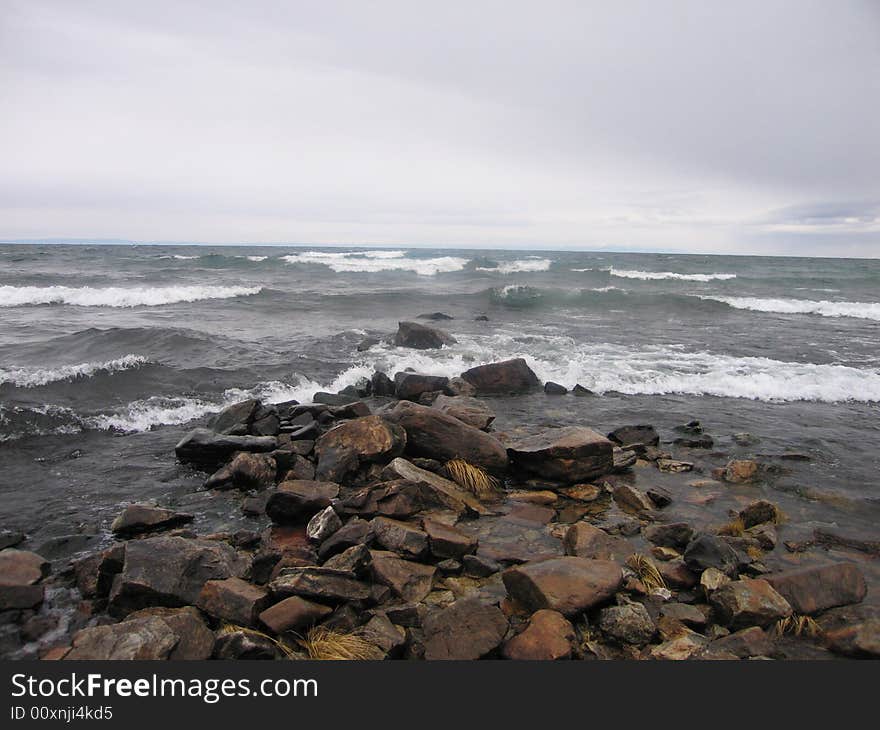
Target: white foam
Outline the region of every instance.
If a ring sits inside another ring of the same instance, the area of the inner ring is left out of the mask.
[[[33,388],[43,386],[50,383],[94,376],[101,373],[110,373],[133,369],[137,368],[149,362],[148,358],[133,354],[128,354],[122,357],[105,362],[88,362],[71,365],[66,365],[55,368],[32,368],[24,367],[0,368],[0,384],[8,383],[21,388]]]
[[[815,314],[827,317],[850,317],[880,321],[880,303],[860,302],[835,302],[824,300],[818,301],[794,299],[706,296],[700,298],[722,302],[737,309],[786,314]]]
[[[224,286],[209,286],[205,285],[154,287],[109,287],[105,288],[53,286],[43,287],[27,286],[19,287],[6,285],[0,287],[0,307],[48,304],[64,304],[82,306],[124,307],[147,306],[157,306],[181,302],[190,302],[209,299],[222,299],[254,295],[261,291],[262,287]]]
[[[324,252],[309,251],[281,257],[289,264],[318,264],[327,266],[336,273],[373,273],[385,271],[410,271],[422,276],[433,276],[437,274],[463,270],[470,260],[464,258],[448,256],[425,259],[408,258],[405,251]]]
[[[182,255],[176,254],[174,255],[162,255],[158,257],[161,259],[190,260],[197,259],[199,258],[199,256],[193,255]]]
[[[611,268],[608,272],[613,276],[624,278],[646,280],[677,280],[701,282],[706,282],[714,280],[727,280],[736,278],[737,274],[727,273],[697,274],[685,274],[674,272],[650,272],[635,270],[622,270]]]
[[[552,262],[548,259],[538,259],[532,258],[525,260],[518,260],[502,263],[495,267],[477,267],[476,270],[486,272],[495,272],[503,274],[534,272],[540,272],[549,270]]]
[[[268,259],[268,256],[262,255],[264,256],[257,256],[253,255],[255,256],[246,256],[245,258],[250,261],[255,262],[260,262],[264,261]]]

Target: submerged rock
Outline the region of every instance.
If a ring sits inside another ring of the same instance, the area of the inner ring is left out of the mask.
[[[213,468],[228,460],[236,451],[259,452],[267,452],[275,450],[278,444],[277,438],[270,436],[221,435],[204,428],[197,428],[190,432],[179,441],[175,447],[175,453],[181,461],[188,462],[201,466]]]
[[[591,429],[579,427],[549,429],[541,434],[516,441],[508,447],[507,452],[515,467],[541,478],[570,484],[587,481],[610,471],[613,467],[613,446],[611,442]]]
[[[697,572],[701,572],[709,568],[714,568],[729,576],[734,576],[741,563],[740,555],[721,537],[708,534],[699,534],[690,541],[684,553],[684,561],[688,567]]]
[[[577,522],[567,530],[563,542],[565,554],[585,558],[615,561],[621,563],[636,551],[634,547],[629,541],[622,537],[609,535],[601,529],[586,522]]]
[[[472,368],[462,373],[461,378],[475,387],[477,392],[481,394],[518,394],[530,392],[540,388],[540,381],[522,357],[510,360],[483,365]]]
[[[649,425],[630,425],[620,427],[609,433],[608,438],[622,447],[639,445],[648,446],[657,446],[659,443],[659,436],[653,426]]]
[[[171,510],[147,505],[139,505],[135,504],[127,507],[111,524],[111,531],[118,535],[132,535],[157,530],[166,529],[193,521],[194,516],[190,514],[178,513]]]

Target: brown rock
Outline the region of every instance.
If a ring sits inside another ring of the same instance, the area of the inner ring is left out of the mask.
[[[402,454],[407,442],[407,435],[400,426],[389,422],[376,415],[370,415],[345,422],[324,434],[316,441],[315,452],[318,457],[316,475],[318,479],[332,482],[343,481],[348,474],[358,469],[361,464],[389,460]]]
[[[391,552],[371,550],[373,579],[377,582],[390,588],[394,594],[407,602],[418,602],[423,600],[431,591],[436,570],[433,566],[429,566],[403,559]]]
[[[642,646],[651,641],[657,631],[656,627],[647,610],[641,603],[628,603],[602,609],[599,618],[599,627],[607,635],[619,642],[636,646]]]
[[[331,500],[335,499],[339,492],[339,485],[332,482],[296,480],[282,482],[268,500],[266,508],[266,512],[273,522],[282,523],[290,523],[307,522],[314,515],[330,505]]]
[[[449,396],[441,394],[432,402],[432,407],[463,422],[472,427],[485,431],[495,419],[495,413],[481,400],[466,396]]]
[[[285,597],[295,595],[320,601],[341,602],[364,600],[370,596],[370,589],[368,584],[359,581],[350,573],[321,567],[314,566],[310,567],[287,568],[269,584],[272,595]]]
[[[229,472],[231,480],[231,486],[242,490],[267,488],[274,485],[277,467],[275,458],[269,454],[242,452],[237,454],[229,464]]]
[[[21,610],[35,608],[44,601],[44,585],[4,585],[0,584],[0,611],[13,610]]]
[[[130,615],[125,621],[149,617],[156,617],[164,621],[179,638],[178,642],[168,656],[168,660],[205,660],[211,658],[214,641],[214,634],[205,624],[199,611],[191,606],[177,608],[153,607],[142,609]]]
[[[422,521],[423,528],[428,537],[430,552],[436,558],[441,560],[451,558],[457,560],[476,551],[478,542],[476,538],[455,528],[427,518]]]
[[[796,614],[814,614],[838,606],[842,606],[861,602],[866,596],[867,589],[864,577],[858,566],[853,563],[843,562],[814,566],[805,566],[782,572],[762,576],[791,606]]]
[[[237,577],[233,577],[223,580],[210,580],[205,583],[196,602],[199,608],[212,617],[235,624],[247,626],[256,626],[258,616],[268,603],[268,594],[265,589],[251,584]]]
[[[566,555],[595,559],[612,561],[621,563],[636,551],[630,542],[621,537],[609,535],[601,529],[585,522],[577,522],[567,529],[563,542],[563,546]]]
[[[721,478],[728,482],[735,483],[747,483],[752,481],[757,477],[759,469],[757,462],[750,460],[730,460],[722,471]]]
[[[390,463],[383,472],[383,477],[399,478],[417,485],[423,490],[429,500],[452,510],[460,514],[468,513],[474,515],[488,514],[489,510],[481,504],[477,498],[462,489],[454,482],[424,469],[420,468],[403,458],[398,458]]]
[[[116,624],[99,626],[82,629],[74,635],[71,650],[65,655],[64,660],[167,660],[181,638],[164,620],[155,616],[146,616]]]
[[[298,596],[291,596],[260,612],[259,620],[274,633],[279,634],[292,630],[296,630],[308,627],[320,621],[332,612],[331,608],[305,599]]]
[[[574,629],[569,621],[559,612],[545,609],[537,611],[530,617],[527,628],[506,642],[502,649],[502,654],[507,660],[553,660],[568,659],[571,655],[573,645],[576,638]]]
[[[698,584],[699,576],[688,568],[686,564],[681,560],[672,560],[667,562],[661,562],[657,567],[667,586],[673,589],[689,589]]]
[[[400,426],[406,431],[406,449],[408,454],[446,461],[458,458],[496,474],[502,474],[507,468],[507,454],[503,446],[492,436],[478,429],[471,427],[454,417],[436,409],[401,400],[385,417]]]
[[[622,584],[622,569],[615,562],[568,556],[529,563],[508,569],[501,575],[509,596],[527,609],[533,611],[546,608],[558,611],[567,616],[571,616],[600,604],[611,598]]]
[[[503,639],[508,627],[508,623],[502,612],[495,606],[482,604],[476,598],[466,598],[455,602],[449,607],[429,615],[424,622],[424,636],[425,660],[472,660],[481,658],[496,649]]]
[[[778,520],[779,512],[778,508],[772,503],[764,500],[760,500],[750,504],[745,508],[739,512],[739,516],[742,521],[745,528],[749,528],[766,523],[774,523]]]
[[[587,481],[608,472],[613,468],[613,447],[611,442],[591,429],[579,427],[569,427],[548,430],[539,435],[526,438],[513,443],[508,448],[508,453],[515,467],[540,478],[572,484]]]
[[[559,498],[557,494],[548,490],[517,490],[507,493],[506,497],[509,501],[522,502],[540,505],[552,505],[556,503]]]
[[[649,511],[653,510],[655,506],[651,499],[642,491],[632,486],[625,484],[620,484],[611,492],[615,501],[622,508],[638,512],[643,511]]]
[[[829,631],[824,635],[824,639],[831,650],[844,655],[862,658],[880,658],[880,618],[870,618],[864,621]]]
[[[712,641],[708,648],[709,652],[715,653],[720,652],[730,653],[740,658],[746,658],[758,656],[769,656],[773,650],[773,642],[766,632],[757,626],[753,626],[733,633],[727,636]]]
[[[472,385],[478,394],[520,394],[540,389],[541,383],[522,357],[510,360],[483,365],[472,368],[462,373],[461,378]]]
[[[677,548],[681,549],[685,548],[694,535],[694,530],[686,523],[681,522],[679,523],[672,523],[651,525],[644,529],[644,534],[646,539],[653,544],[665,547]]]
[[[14,548],[6,548],[0,552],[0,586],[28,586],[36,584],[50,573],[50,563],[41,556],[33,552],[21,550]]]
[[[722,623],[733,628],[742,628],[752,626],[765,627],[792,614],[792,607],[767,581],[759,579],[741,579],[722,586],[711,594],[710,601]]]
[[[395,397],[401,400],[417,401],[425,393],[440,392],[442,398],[442,393],[447,391],[449,386],[449,379],[444,376],[435,376],[409,372],[397,372],[394,379],[395,387]]]
[[[371,522],[371,528],[376,541],[381,547],[396,553],[405,558],[417,560],[428,553],[428,535],[414,525],[384,517],[376,517]]]
[[[123,512],[111,523],[111,531],[118,535],[132,535],[169,528],[190,522],[194,519],[193,515],[173,512],[172,510],[145,505],[128,505]]]

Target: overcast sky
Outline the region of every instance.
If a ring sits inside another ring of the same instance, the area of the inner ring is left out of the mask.
[[[880,1],[595,2],[577,1],[345,2],[0,0],[0,239],[82,237],[213,242],[281,242],[650,250],[741,253],[880,256]]]

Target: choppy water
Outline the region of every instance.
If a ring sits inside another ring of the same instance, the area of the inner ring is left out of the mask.
[[[522,423],[584,423],[604,430],[629,422],[653,422],[670,438],[672,426],[699,417],[726,454],[805,452],[811,461],[792,466],[773,486],[782,494],[830,494],[832,499],[791,501],[789,508],[818,519],[875,532],[880,505],[876,474],[880,468],[880,261],[640,254],[175,246],[0,246],[0,526],[28,531],[34,547],[49,539],[61,554],[91,540],[122,503],[137,498],[173,499],[186,505],[200,479],[174,465],[171,448],[188,423],[252,394],[270,401],[307,400],[315,390],[337,390],[380,367],[391,373],[406,367],[453,376],[472,365],[523,355],[542,379],[587,387],[605,396],[593,399],[498,399],[499,429]],[[357,353],[363,336],[391,334],[399,321],[439,310],[456,318],[443,325],[459,342],[441,351],[411,351],[382,344]],[[730,436],[745,430],[760,438],[759,446],[737,447]],[[203,494],[198,508],[208,516],[212,500]]]

